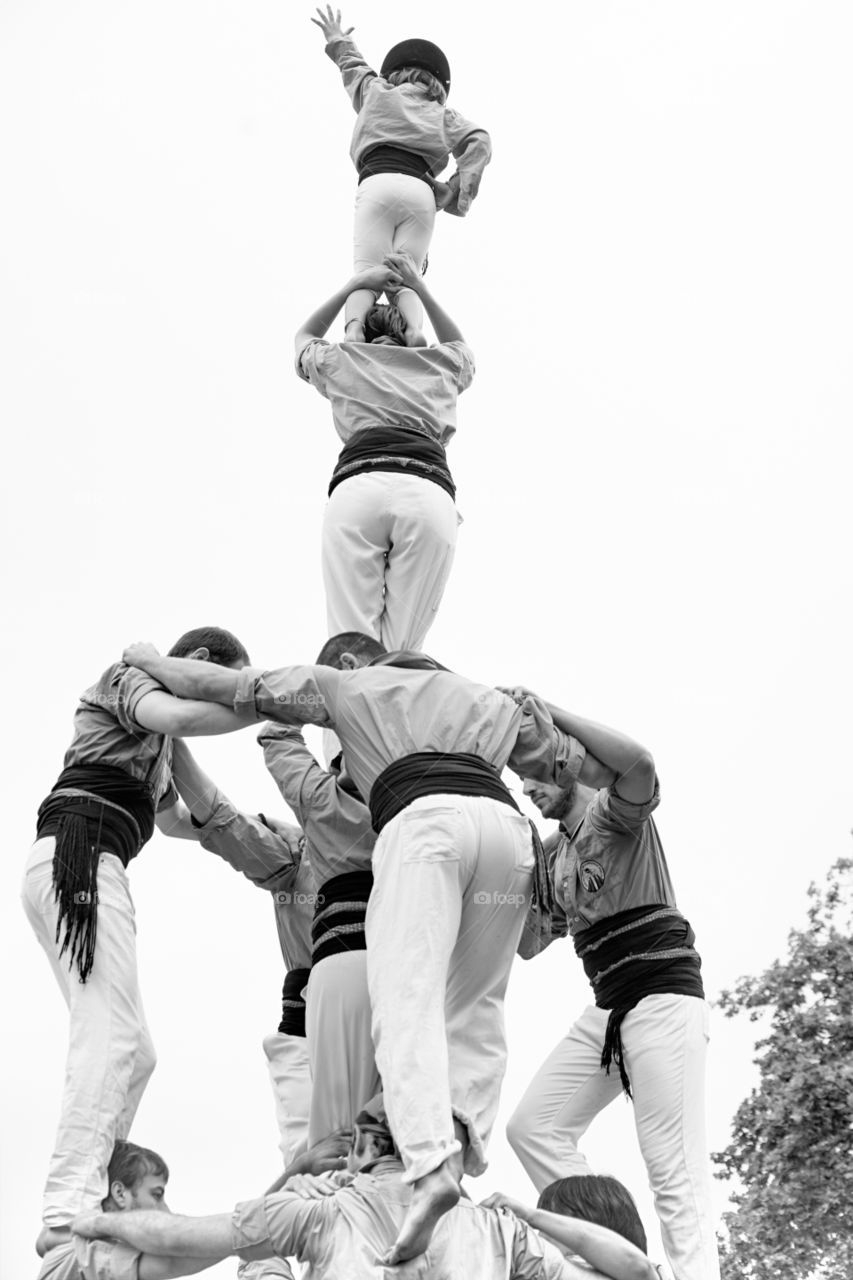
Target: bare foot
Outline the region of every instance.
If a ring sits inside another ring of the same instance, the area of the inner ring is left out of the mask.
[[[422,330],[407,326],[404,332],[405,340],[406,347],[423,347],[428,345],[426,337]]]
[[[71,1236],[70,1226],[57,1228],[44,1226],[39,1234],[36,1243],[36,1251],[39,1257],[44,1257],[47,1252],[57,1246],[70,1240]]]
[[[440,1218],[456,1204],[460,1197],[459,1185],[446,1160],[440,1167],[413,1183],[413,1196],[395,1244],[383,1260],[383,1264],[391,1266],[418,1256],[428,1248],[433,1231]]]

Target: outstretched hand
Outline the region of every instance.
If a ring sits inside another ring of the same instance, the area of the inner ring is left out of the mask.
[[[263,815],[263,823],[287,845],[289,853],[294,857],[301,857],[303,851],[305,839],[302,829],[297,825],[288,823],[278,817]]]
[[[311,22],[321,28],[327,44],[336,39],[346,37],[352,33],[355,27],[351,27],[344,31],[341,25],[341,10],[333,11],[331,5],[327,5],[325,15],[319,6],[316,11],[319,17],[310,19]]]
[[[148,670],[147,663],[160,657],[159,653],[155,646],[148,642],[135,642],[123,650],[122,661],[129,666],[137,667],[143,670]]]

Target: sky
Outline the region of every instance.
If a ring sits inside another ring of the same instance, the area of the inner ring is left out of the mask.
[[[848,162],[853,18],[846,3],[751,0],[548,3],[513,10],[436,0],[426,9],[374,0],[343,11],[369,61],[413,33],[439,42],[452,62],[451,104],[492,133],[495,154],[469,218],[438,217],[430,255],[430,287],[462,329],[478,360],[449,453],[462,520],[453,574],[426,647],[447,666],[485,682],[527,684],[558,704],[626,730],[654,752],[663,791],[657,820],[681,907],[695,928],[709,997],[784,953],[788,928],[805,921],[806,887],[850,848],[849,509],[853,183]],[[355,174],[347,152],[354,117],[307,4],[166,0],[4,0],[0,12],[0,413],[5,424],[4,557],[8,889],[0,904],[6,1053],[2,1056],[2,1275],[27,1274],[61,1093],[67,1019],[60,995],[21,910],[17,891],[39,804],[60,770],[77,696],[136,638],[167,648],[189,626],[218,624],[236,631],[259,667],[311,660],[326,634],[318,551],[325,490],[338,447],[327,404],[292,372],[292,337],[304,318],[349,278]],[[167,1157],[173,1209],[218,1212],[260,1192],[278,1173],[277,1135],[261,1040],[277,1025],[282,968],[270,902],[201,848],[156,836],[131,868],[143,1000],[160,1058],[131,1135]],[[509,1064],[489,1168],[470,1191],[533,1195],[503,1136],[503,1125],[537,1067],[590,998],[580,966],[566,942],[513,970],[507,1005]],[[710,1147],[724,1147],[735,1108],[754,1084],[753,1029],[714,1018],[707,1087]],[[199,760],[240,807],[285,813],[251,732],[196,744]],[[637,1196],[656,1256],[662,1255],[628,1104],[618,1101],[591,1128],[585,1149],[596,1170],[620,1176]]]

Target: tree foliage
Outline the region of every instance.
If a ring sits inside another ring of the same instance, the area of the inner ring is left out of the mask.
[[[787,960],[777,961],[759,977],[743,978],[718,1001],[727,1017],[747,1012],[752,1022],[763,1018],[767,1033],[756,1043],[760,1082],[735,1113],[731,1144],[713,1157],[720,1177],[735,1179],[734,1210],[724,1216],[725,1236],[720,1246],[725,1280],[849,1280],[853,1275],[853,929],[853,859],[841,859],[831,868],[824,888],[811,884],[807,927],[789,932]]]

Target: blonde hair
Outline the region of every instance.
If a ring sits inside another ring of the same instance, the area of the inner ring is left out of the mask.
[[[445,88],[435,75],[423,68],[417,67],[405,67],[388,74],[386,78],[389,83],[396,86],[407,83],[417,84],[425,88],[429,100],[445,104],[447,99],[447,92]]]

